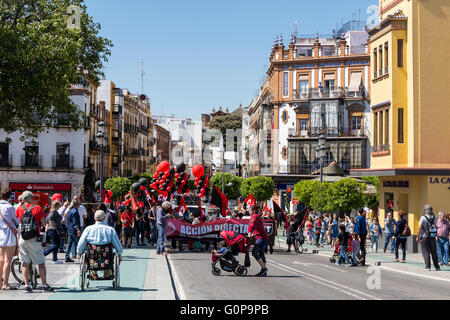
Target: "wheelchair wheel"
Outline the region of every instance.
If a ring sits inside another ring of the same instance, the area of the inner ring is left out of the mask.
[[[115,255],[114,260],[114,265],[113,269],[114,277],[113,284],[113,288],[117,289],[120,288],[120,276],[119,263],[119,259],[117,255]]]
[[[212,270],[212,274],[215,276],[220,276],[221,274],[221,269],[217,268],[218,267],[213,267]]]
[[[79,270],[80,276],[79,281],[79,285],[82,291],[86,290],[85,289],[86,283],[86,275],[85,258],[85,254],[83,254],[80,260],[81,261],[80,266],[80,272]]]

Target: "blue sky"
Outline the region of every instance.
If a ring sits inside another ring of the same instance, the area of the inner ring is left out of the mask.
[[[141,92],[141,61],[144,61],[144,93],[150,96],[152,113],[160,115],[172,115],[200,120],[200,113],[209,113],[213,107],[223,106],[233,110],[241,104],[246,107],[257,93],[267,65],[271,47],[277,34],[283,34],[286,46],[294,27],[294,21],[298,21],[298,33],[303,34],[331,34],[337,23],[341,26],[342,18],[346,22],[352,18],[353,12],[358,19],[358,10],[361,9],[361,20],[365,21],[369,18],[366,10],[370,5],[377,4],[379,0],[347,0],[343,1],[331,0],[231,0],[227,1],[201,0],[186,1],[122,0],[85,0],[90,15],[102,26],[101,35],[113,41],[112,54],[105,68],[106,78],[115,82],[117,86],[129,89],[133,92]]]

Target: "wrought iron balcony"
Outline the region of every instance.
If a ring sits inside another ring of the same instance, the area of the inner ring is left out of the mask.
[[[344,133],[344,128],[342,127],[334,127],[326,126],[323,126],[319,127],[310,127],[309,130],[309,135],[313,136],[316,135],[323,134],[329,136],[338,136]]]
[[[57,169],[73,169],[74,156],[64,155],[55,155],[57,156],[52,156],[52,168]]]
[[[31,154],[22,154],[21,157],[21,166],[24,168],[42,168],[42,157],[41,155]]]
[[[390,151],[390,146],[389,144],[385,144],[383,145],[373,146],[372,149],[372,153],[385,152]]]
[[[8,155],[5,155],[4,158],[2,154],[0,157],[0,167],[4,167],[2,168],[8,167],[12,167],[13,160],[12,155],[12,154]]]

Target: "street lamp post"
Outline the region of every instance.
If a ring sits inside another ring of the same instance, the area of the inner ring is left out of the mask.
[[[326,144],[326,136],[322,135],[319,138],[319,145],[317,149],[316,147],[316,152],[318,152],[320,159],[319,164],[320,162],[320,183],[324,182],[323,181],[323,174],[324,158],[327,154],[328,150],[330,149]]]
[[[106,125],[106,123],[102,121],[98,124],[99,128],[99,133],[95,136],[100,139],[101,143],[100,144],[100,193],[99,202],[101,203],[103,199],[103,194],[104,174],[103,172],[104,168],[104,147],[103,143],[105,138],[104,129]]]

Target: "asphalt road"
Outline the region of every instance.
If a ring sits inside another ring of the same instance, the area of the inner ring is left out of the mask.
[[[214,276],[211,272],[211,253],[171,253],[170,259],[179,293],[181,299],[204,300],[256,300],[280,299],[285,300],[349,300],[446,299],[450,299],[450,282],[406,275],[397,272],[387,271],[374,266],[356,267],[337,266],[330,263],[328,257],[309,253],[301,254],[280,252],[276,250],[273,255],[267,255],[269,273],[267,277],[259,278],[252,276],[259,272],[260,268],[256,261],[251,257],[252,264],[246,277],[238,277],[231,273],[223,271],[220,277]],[[239,260],[242,264],[245,256],[240,253]]]

